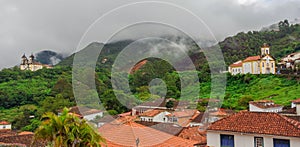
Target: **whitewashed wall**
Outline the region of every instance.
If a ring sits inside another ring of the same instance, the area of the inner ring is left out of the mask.
[[[11,129],[11,124],[7,124],[9,125],[0,125],[0,130],[5,129]]]
[[[279,107],[269,108],[263,109],[255,106],[251,104],[249,104],[249,111],[252,112],[281,112],[283,108],[284,107]]]
[[[247,134],[231,132],[223,132],[207,131],[207,146],[212,147],[220,147],[220,134],[234,135],[234,139],[235,147],[254,147],[254,137],[263,137],[265,147],[273,147],[273,139],[286,139],[290,140],[290,146],[293,147],[299,147],[300,145],[300,138],[291,137],[275,136],[271,135],[253,134]]]
[[[100,113],[89,114],[91,115],[86,115],[85,114],[84,119],[89,120],[89,121],[94,119],[98,116],[103,117],[103,112],[98,112]]]

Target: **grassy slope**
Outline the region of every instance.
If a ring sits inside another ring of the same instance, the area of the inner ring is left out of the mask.
[[[240,109],[245,109],[245,107],[239,105],[238,101],[242,98],[246,96],[250,97],[254,100],[259,100],[264,99],[273,100],[277,103],[282,105],[289,106],[291,100],[295,99],[300,97],[299,88],[300,90],[299,77],[292,76],[272,75],[241,75],[236,77],[228,77],[225,100],[223,104],[224,108],[225,107]]]

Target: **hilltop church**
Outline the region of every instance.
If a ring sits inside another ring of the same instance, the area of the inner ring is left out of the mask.
[[[52,68],[52,66],[44,64],[42,64],[39,62],[35,61],[34,56],[32,53],[29,57],[29,59],[27,58],[25,54],[21,57],[22,62],[21,60],[20,69],[23,70],[27,70],[36,71],[43,68]]]
[[[265,42],[264,44],[261,48],[261,55],[255,56],[251,56],[246,58],[246,59],[238,61],[234,63],[229,66],[228,70],[232,75],[241,74],[248,74],[246,73],[255,74],[275,74],[275,60],[270,54],[270,47]]]

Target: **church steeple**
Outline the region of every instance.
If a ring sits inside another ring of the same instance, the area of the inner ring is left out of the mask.
[[[34,61],[34,55],[32,53],[29,57],[29,63],[31,63],[31,65]]]
[[[27,64],[28,60],[25,54],[25,52],[21,58],[22,59],[21,64],[22,65],[23,65]]]
[[[262,57],[266,55],[270,55],[270,48],[268,44],[266,43],[265,42],[261,48],[261,57]]]

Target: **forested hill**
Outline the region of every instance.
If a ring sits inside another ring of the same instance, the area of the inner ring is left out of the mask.
[[[283,20],[285,21],[278,22],[279,30],[261,31],[257,31],[241,32],[231,37],[228,37],[222,41],[218,44],[222,50],[226,65],[228,65],[232,63],[245,58],[248,56],[260,55],[260,48],[264,43],[268,43],[271,47],[271,53],[277,60],[289,54],[300,50],[300,25],[298,24],[291,25],[287,20]],[[104,45],[103,50],[99,56],[98,65],[102,68],[111,68],[107,65],[112,65],[115,58],[121,50],[134,41],[135,40],[124,40],[110,43]],[[170,40],[181,44],[183,39],[189,51],[189,55],[198,69],[201,70],[207,67],[205,60],[205,56],[201,53],[197,52],[197,50],[200,50],[198,46],[193,41],[188,38],[180,38],[180,36],[176,39]],[[57,64],[60,65],[67,66],[71,66],[73,60],[74,54]],[[91,47],[102,47],[103,44],[99,43],[92,43],[81,51],[87,51]],[[105,67],[101,62],[105,57],[108,62]]]
[[[39,125],[42,114],[48,111],[56,112],[66,106],[69,107],[75,105],[75,103],[72,86],[72,65],[74,54],[66,58],[52,69],[42,69],[35,72],[27,71],[22,71],[17,67],[0,70],[0,116],[1,120],[6,120],[13,123],[14,129],[19,129],[32,131]],[[232,76],[228,75],[225,100],[223,104],[223,108],[230,108],[238,110],[247,108],[247,101],[255,99],[271,99],[278,103],[289,105],[290,100],[300,97],[300,93],[296,91],[300,90],[300,78],[296,76],[272,75],[246,75]],[[277,58],[282,57],[289,53],[300,50],[300,25],[289,25],[288,22],[280,22],[280,31],[268,31],[262,32],[254,31],[246,33],[239,33],[233,37],[229,37],[219,43],[224,55],[227,65],[233,62],[251,55],[259,55],[260,47],[264,42],[271,44],[271,54]],[[96,49],[104,46],[103,50],[99,56],[95,75],[98,94],[101,101],[110,114],[118,114],[129,110],[117,100],[114,92],[127,97],[122,91],[114,91],[112,90],[110,69],[121,49],[134,41],[132,40],[124,40],[106,44],[98,43],[92,43],[80,52],[83,54],[91,49]],[[146,101],[152,98],[149,89],[149,83],[152,79],[159,78],[163,79],[168,89],[166,97],[176,98],[180,98],[181,90],[180,80],[178,74],[170,64],[163,60],[152,58],[143,66],[138,70],[129,76],[130,89],[135,97],[141,100]],[[190,57],[199,71],[200,87],[200,91],[199,98],[210,98],[210,79],[209,68],[204,55],[193,41],[186,38],[177,37],[173,37],[174,41],[181,45],[184,44],[188,49]],[[187,86],[187,91],[196,91]],[[31,119],[26,119],[33,115],[35,117]],[[203,108],[198,107],[200,111]]]
[[[242,32],[239,33],[234,36],[226,38],[225,40],[219,43],[219,45],[222,50],[225,60],[226,64],[228,65],[239,60],[244,59],[248,56],[259,55],[260,53],[260,48],[263,43],[268,43],[271,47],[270,53],[277,59],[279,59],[289,54],[300,50],[300,28],[299,24],[292,25],[291,26],[287,20],[278,23],[279,27],[279,31],[250,31],[246,33]]]

